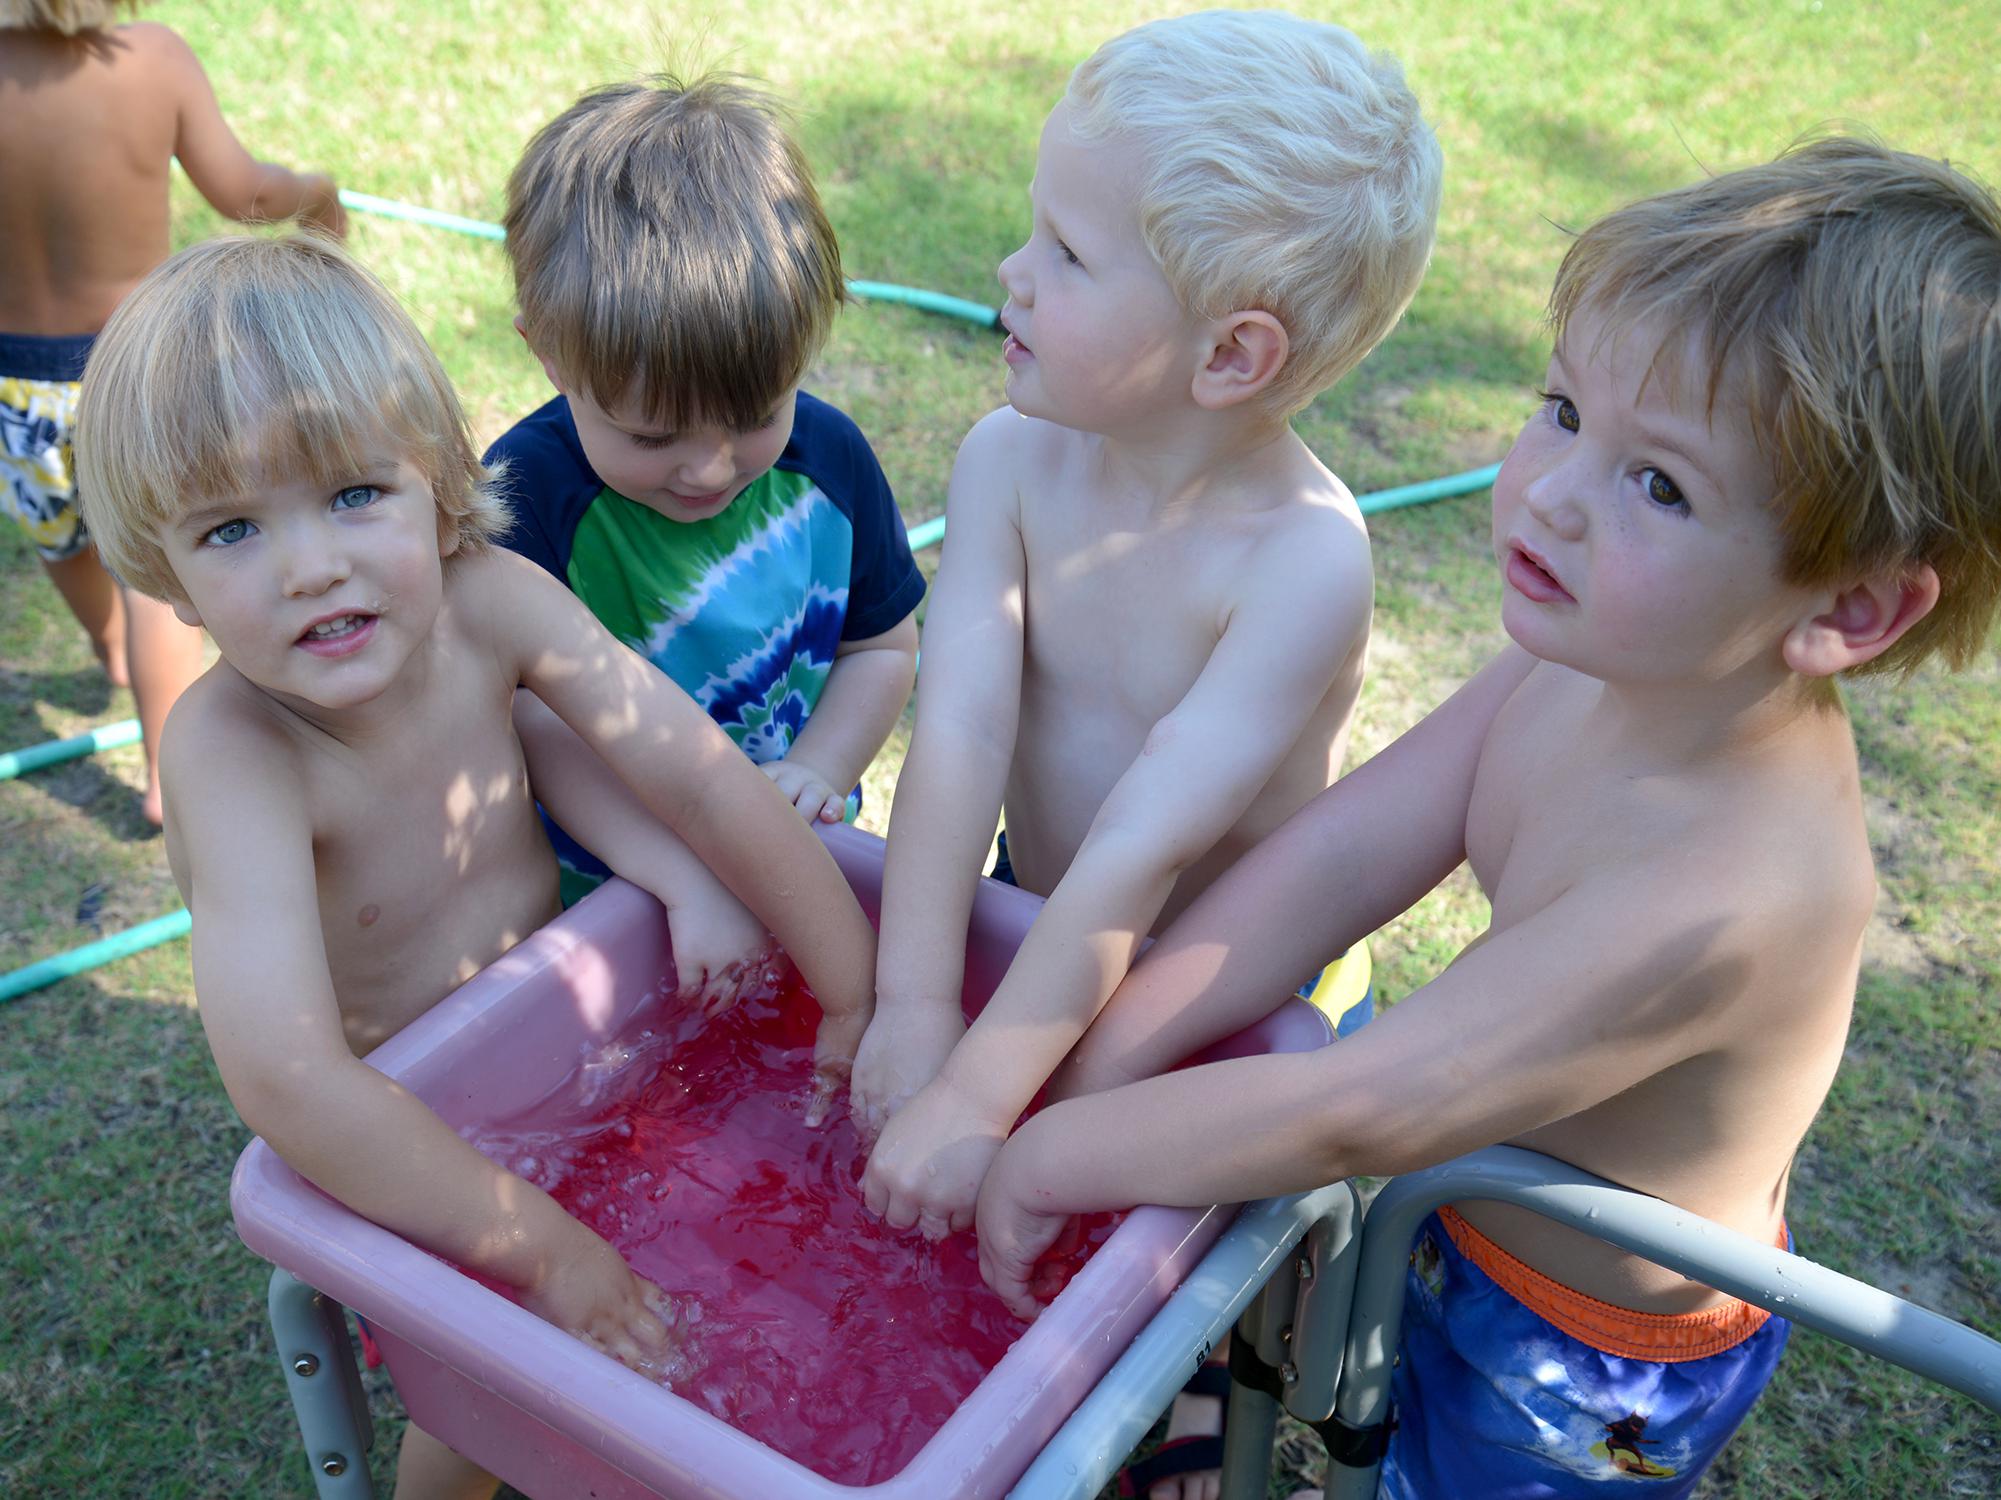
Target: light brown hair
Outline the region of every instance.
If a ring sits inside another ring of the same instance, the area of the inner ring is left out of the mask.
[[[134,15],[148,0],[0,0],[0,30],[12,29],[54,31],[67,36],[116,25],[120,11]]]
[[[824,341],[844,294],[838,247],[803,158],[767,96],[744,80],[712,73],[686,83],[669,75],[592,91],[536,134],[509,179],[505,227],[524,330],[536,351],[602,408],[628,408],[671,431],[709,423],[744,430],[760,424],[799,381]]]
[[[477,452],[454,388],[420,332],[386,289],[331,242],[305,234],[279,238],[224,237],[184,249],[154,269],[115,310],[88,357],[80,392],[75,443],[80,511],[103,560],[125,583],[157,598],[178,597],[180,588],[157,538],[196,500],[244,494],[261,471],[340,481],[365,465],[369,444],[393,440],[426,475],[434,492],[441,546],[458,553],[483,550],[508,528],[509,514]]]
[[[2001,210],[1985,188],[1949,165],[1854,138],[1828,138],[1800,145],[1768,164],[1733,172],[1617,210],[1577,236],[1559,268],[1548,312],[1558,336],[1581,311],[1603,316],[1608,330],[1645,324],[1663,339],[1654,366],[1671,379],[1690,335],[1707,360],[1706,402],[1742,399],[1774,470],[1784,581],[1807,588],[1835,587],[1929,563],[1941,582],[1938,606],[1862,672],[1911,669],[1935,652],[1960,667],[1984,644],[2001,594]]]

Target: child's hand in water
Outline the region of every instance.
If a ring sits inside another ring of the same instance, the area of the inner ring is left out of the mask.
[[[935,1240],[973,1226],[974,1212],[983,1177],[1006,1138],[1010,1123],[985,1119],[960,1098],[946,1078],[934,1079],[888,1122],[872,1153],[861,1184],[868,1208],[895,1229],[917,1227],[926,1238]]]
[[[523,1303],[530,1311],[632,1369],[659,1365],[670,1348],[669,1321],[672,1309],[663,1290],[633,1273],[610,1244],[578,1223],[576,1234],[567,1237],[562,1251],[550,1261],[537,1286],[524,1289]]]
[[[728,1009],[761,972],[762,962],[771,950],[772,938],[763,925],[720,883],[711,879],[668,903],[667,916],[679,994],[712,1016]]]
[[[874,1018],[861,1041],[854,1063],[850,1110],[864,1141],[876,1138],[899,1109],[935,1078],[967,1028],[957,1003],[950,1002],[890,1007],[879,998]]]
[[[847,792],[837,790],[819,773],[802,763],[787,758],[761,764],[760,768],[809,822],[839,823],[843,820],[847,798]]]
[[[1000,1299],[1019,1317],[1032,1320],[1059,1289],[1063,1278],[1059,1269],[1040,1263],[1073,1221],[1070,1215],[1036,1206],[1048,1194],[1015,1182],[1010,1162],[1020,1159],[1004,1151],[985,1177],[979,1196],[975,1218],[981,1276]]]
[[[821,1022],[816,1034],[813,1085],[805,1122],[809,1126],[818,1126],[824,1121],[835,1094],[851,1079],[857,1049],[870,1020],[867,1009],[851,1012],[827,1009],[823,1004]]]

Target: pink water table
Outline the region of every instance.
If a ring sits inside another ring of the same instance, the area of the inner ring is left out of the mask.
[[[828,1479],[578,1342],[446,1263],[328,1199],[255,1140],[234,1171],[231,1202],[244,1243],[274,1265],[272,1318],[321,1497],[372,1496],[364,1454],[370,1436],[338,1303],[369,1320],[412,1419],[537,1500],[587,1496],[602,1500],[736,1500],[780,1496],[817,1500],[999,1500],[1046,1447],[1224,1231],[1234,1210],[1136,1209],[898,1472],[860,1489]],[[614,880],[472,980],[369,1058],[468,1135],[550,1092],[592,1042],[610,1038],[659,998],[671,963],[664,913],[649,896]],[[1222,1285],[1186,1289],[1151,1332],[1160,1352],[1137,1362],[1157,1389],[1095,1405],[1119,1410],[1082,1439],[1116,1462],[1201,1354],[1325,1205],[1276,1199],[1245,1214]],[[970,1016],[988,999],[1040,904],[1039,899],[988,880],[977,895],[968,937],[965,1003]],[[1294,1000],[1210,1055],[1316,1048],[1332,1036],[1319,1013]],[[868,834],[837,826],[822,833],[866,910],[876,914],[883,845]],[[1094,1464],[1063,1458],[1056,1466],[1087,1485]]]

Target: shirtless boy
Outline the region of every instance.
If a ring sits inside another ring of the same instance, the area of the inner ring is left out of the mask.
[[[156,23],[110,24],[124,5],[110,0],[16,0],[0,13],[0,183],[0,252],[7,270],[0,283],[0,501],[34,543],[46,573],[86,632],[114,684],[133,687],[149,765],[142,812],[155,825],[162,820],[157,748],[168,709],[201,669],[202,638],[159,601],[122,587],[100,564],[74,506],[70,447],[78,381],[93,337],[120,300],[168,251],[170,165],[177,159],[210,205],[237,221],[291,218],[340,234],[345,220],[331,179],[252,159],[226,123],[200,64],[178,34]]]
[[[548,1196],[488,1161],[407,1092],[358,1059],[558,913],[556,863],[536,812],[509,712],[517,687],[529,687],[792,952],[825,1009],[818,1050],[829,1086],[854,1054],[871,1000],[873,932],[825,850],[782,794],[676,686],[609,636],[560,582],[489,542],[507,524],[446,377],[415,328],[382,288],[328,244],[296,239],[215,241],[180,253],[143,281],[108,322],[83,383],[79,446],[87,521],[119,575],[211,632],[222,659],[181,698],[163,744],[170,861],[193,916],[193,963],[202,1019],[221,1077],[244,1121],[307,1178],[351,1207],[429,1249],[515,1288],[531,1310],[629,1363],[659,1353],[665,1336],[649,1286]],[[491,1494],[494,1481],[413,1427],[400,1464],[398,1496]]]
[[[1788,1166],[1840,1063],[1875,888],[1854,745],[1834,679],[1847,672],[1907,670],[1936,654],[1961,665],[1983,645],[2001,592],[2001,213],[1987,193],[1943,164],[1836,138],[1614,213],[1576,240],[1556,277],[1547,391],[1496,479],[1492,528],[1510,648],[1403,738],[1309,805],[1194,903],[1134,970],[1057,1080],[1062,1101],[1022,1127],[988,1173],[977,1216],[983,1268],[995,1290],[1028,1315],[1030,1269],[1069,1214],[1130,1205],[1251,1199],[1361,1174],[1400,1174],[1500,1141],[1542,1151],[1771,1243],[1783,1243]],[[1686,1496],[1767,1381],[1787,1334],[1784,1321],[1513,1207],[1467,1202],[1427,1226],[1439,1273],[1412,1279],[1384,1495],[1597,1494],[1644,1427],[1650,1495]],[[1443,973],[1350,1039],[1313,1055],[1246,1059],[1156,1078],[1172,1061],[1255,1018],[1284,979],[1401,913],[1464,860],[1492,901],[1491,927]]]
[[[1114,40],[1080,68],[1042,133],[1028,242],[1003,264],[1009,406],[980,422],[961,448],[948,501],[949,537],[926,628],[924,680],[912,749],[900,776],[885,879],[877,1016],[858,1059],[853,1102],[864,1131],[887,1126],[863,1182],[872,1209],[934,1235],[969,1226],[981,1175],[1013,1122],[1109,996],[1144,936],[1338,775],[1364,667],[1373,589],[1366,531],[1350,494],[1291,431],[1288,419],[1362,360],[1413,297],[1429,256],[1442,174],[1438,148],[1395,64],[1340,29],[1283,16],[1214,13],[1147,25]],[[964,932],[977,877],[1004,800],[1006,827],[994,873],[1050,898],[1003,984],[969,1034],[960,1013]],[[1371,1015],[1366,949],[1360,944],[1307,981],[1344,1036]],[[1198,1372],[1169,1429],[1194,1440],[1220,1421],[1212,1369]],[[1194,1441],[1176,1445],[1171,1469],[1204,1461]]]
[[[979,422],[961,446],[948,495],[949,539],[927,624],[920,708],[888,835],[876,1017],[858,1060],[852,1100],[864,1128],[882,1128],[863,1181],[868,1205],[892,1224],[939,1235],[970,1226],[981,1179],[1009,1129],[1113,992],[1144,936],[1337,776],[1364,664],[1373,589],[1366,532],[1352,496],[1293,433],[1288,418],[1355,366],[1388,333],[1418,287],[1433,240],[1441,157],[1397,66],[1340,28],[1280,15],[1217,12],[1144,25],[1106,44],[1077,70],[1039,141],[1029,240],[1003,263],[1008,405]],[[1021,886],[1049,897],[1004,981],[970,1030],[959,1013],[965,931],[977,878],[1004,799],[1006,852]]]

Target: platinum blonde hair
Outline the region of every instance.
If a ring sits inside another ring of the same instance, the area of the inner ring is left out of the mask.
[[[1441,150],[1394,58],[1370,51],[1346,29],[1277,12],[1211,12],[1144,24],[1108,42],[1074,71],[1066,96],[1073,126],[1085,138],[1117,137],[1135,146],[1145,165],[1138,192],[1142,233],[1171,286],[1189,310],[1205,318],[1248,308],[1269,312],[1286,328],[1290,349],[1270,397],[1288,416],[1350,371],[1391,331],[1421,283],[1434,241],[1442,174]]]

